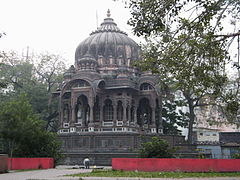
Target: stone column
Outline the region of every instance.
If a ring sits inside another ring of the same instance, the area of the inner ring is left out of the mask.
[[[77,105],[73,105],[71,108],[72,113],[72,117],[70,123],[71,125],[75,123],[76,123],[76,115],[75,108],[76,110],[75,106]]]
[[[152,107],[152,114],[151,125],[152,127],[156,126],[155,113],[155,107]]]
[[[128,118],[127,120],[129,123],[130,126],[131,118],[131,105],[132,105],[131,101],[128,101],[126,108],[127,106],[128,109],[128,113],[127,111],[128,114]]]
[[[131,106],[130,105],[126,107],[128,107],[128,120],[130,123],[131,119]]]
[[[71,106],[71,111],[70,109],[71,113],[70,114],[72,115],[72,119],[71,117],[69,123],[70,127],[70,132],[76,132],[76,126],[75,128],[76,119],[75,110],[75,106]]]
[[[100,110],[100,121],[102,127],[103,119],[103,104],[101,103],[99,104]]]
[[[89,119],[90,124],[93,124],[93,105],[91,103],[90,108],[90,121]]]
[[[70,122],[72,118],[70,117],[72,117],[72,113],[71,104],[69,104],[68,108],[69,112],[68,117],[68,122]]]
[[[154,97],[151,97],[150,101],[151,100],[150,104],[151,110],[152,111],[151,114],[151,124],[148,124],[152,127],[156,127],[156,122],[155,113],[156,105],[155,98]]]
[[[155,97],[152,97],[151,100],[152,101],[151,106],[152,110],[151,117],[152,115],[151,119],[151,123],[150,125],[151,131],[151,133],[157,133],[156,124],[156,116],[155,118],[156,104]]]
[[[134,107],[134,124],[137,125],[137,109],[138,108]]]
[[[113,101],[113,124],[116,125],[117,125],[117,102],[115,101]]]
[[[87,122],[88,116],[87,118],[88,113],[86,111],[87,106],[86,108],[86,106],[82,106],[82,110],[83,108],[82,113],[82,118],[83,116],[82,121],[82,127],[87,127]]]
[[[88,130],[89,132],[93,132],[94,130],[93,116],[93,107],[92,103],[88,106],[90,106],[90,118],[89,116],[90,120],[89,118]]]
[[[127,121],[126,110],[127,106],[127,102],[128,101],[124,100],[123,105],[123,119],[124,125],[125,125]]]
[[[76,94],[72,94],[71,103],[71,116],[70,125],[76,123],[76,111],[75,113],[76,105],[76,101],[77,97],[74,95]]]
[[[162,105],[163,107],[162,98],[162,94],[161,92],[159,99],[159,106],[160,110],[159,113],[159,122],[158,133],[162,134],[163,133],[162,118]]]
[[[157,133],[156,123],[155,118],[155,107],[153,107],[152,110],[152,121],[150,126],[151,128],[151,133]]]

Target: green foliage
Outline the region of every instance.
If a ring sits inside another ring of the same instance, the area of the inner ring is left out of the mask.
[[[237,154],[236,152],[233,156],[233,159],[240,159],[240,148],[239,147]]]
[[[198,26],[207,26],[211,23],[215,23],[213,31],[222,30],[222,25],[221,27],[222,21],[228,16],[229,20],[230,18],[229,24],[236,25],[236,23],[239,19],[239,10],[240,5],[239,1],[223,0],[130,0],[129,7],[131,11],[132,18],[128,22],[133,28],[135,34],[139,36],[144,36],[149,37],[149,36],[161,33],[170,27],[174,29],[183,27],[178,24],[182,19],[186,18],[190,20],[191,24],[190,29],[198,28]],[[217,20],[213,22],[212,20]],[[238,28],[235,29],[238,30]]]
[[[0,94],[1,100],[7,102],[13,97],[17,96],[22,93],[26,94],[33,108],[34,112],[38,114],[41,119],[47,121],[46,125],[46,129],[57,132],[56,124],[58,119],[56,118],[58,114],[58,104],[53,100],[52,92],[56,90],[63,81],[63,71],[65,70],[65,66],[61,57],[51,54],[46,53],[35,56],[30,57],[27,59],[18,55],[18,54],[14,52],[4,53],[4,55],[2,58],[2,64],[0,68],[0,76],[4,83],[7,84],[7,88],[5,92],[0,90]]]
[[[7,84],[4,79],[0,78],[0,91],[2,87],[3,88],[6,88],[7,86]],[[0,73],[2,68],[3,68],[3,64],[1,62],[0,65]],[[0,56],[1,58],[1,53]],[[0,77],[1,77],[1,76],[0,75]]]
[[[202,98],[208,96],[215,100],[222,96],[228,80],[225,69],[225,65],[230,62],[229,47],[232,42],[233,38],[240,35],[236,27],[230,28],[222,25],[227,16],[233,23],[231,25],[238,25],[239,14],[240,5],[239,1],[219,0],[179,0],[175,1],[163,0],[130,0],[129,6],[131,10],[132,17],[128,22],[133,28],[135,34],[145,38],[147,43],[143,47],[143,60],[136,64],[143,70],[152,70],[153,73],[159,74],[162,86],[169,86],[168,82],[174,82],[175,86],[174,89],[181,91],[187,103],[189,111],[188,117],[189,119],[188,128],[189,130],[188,139],[191,144],[192,131],[195,118],[194,110],[198,106],[205,106],[210,104],[200,104]],[[238,98],[236,101],[230,101],[228,109],[238,108],[234,102],[238,102]],[[214,101],[210,101],[212,106]],[[229,29],[224,29],[226,27]],[[228,32],[228,34],[223,33]]]
[[[188,113],[184,113],[183,111],[179,110],[177,110],[177,107],[182,107],[181,102],[179,101],[168,101],[166,100],[164,101],[163,102],[162,116],[163,122],[163,132],[164,134],[179,135],[181,134],[181,130],[177,129],[180,127],[187,127],[188,123],[188,116],[187,118]]]
[[[33,111],[32,107],[27,98],[25,94],[21,94],[8,102],[1,104],[0,115],[0,139],[2,139],[4,145],[4,149],[5,153],[8,153],[10,157],[52,157],[59,160],[60,155],[59,151],[60,147],[60,144],[55,134],[45,130],[45,122],[39,119],[37,115]]]
[[[174,148],[170,147],[167,141],[163,140],[156,136],[155,136],[151,138],[151,141],[143,140],[146,141],[142,143],[140,148],[139,155],[142,158],[173,158],[174,156],[173,154],[176,150]]]
[[[240,159],[240,153],[237,153],[233,155],[233,158],[236,159]]]

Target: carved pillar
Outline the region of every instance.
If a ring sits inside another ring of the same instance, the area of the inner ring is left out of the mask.
[[[111,54],[109,57],[109,63],[110,65],[115,64],[113,62],[113,58]]]
[[[83,117],[82,120],[82,127],[86,127],[88,123],[87,121],[88,119],[87,115],[88,117],[87,109],[86,105],[81,107],[83,109],[82,116]]]
[[[116,125],[117,125],[117,103],[115,99],[113,102],[113,124]]]
[[[163,129],[162,122],[163,121],[162,118],[162,110],[163,106],[162,108],[163,104],[162,99],[162,94],[161,92],[159,99],[159,109],[160,107],[159,114],[159,122],[158,133],[162,133],[161,134],[163,133]]]
[[[126,107],[128,107],[128,119],[127,119],[130,123],[131,119],[131,106],[130,105]]]
[[[68,103],[64,103],[62,106],[61,110],[60,113],[61,111],[60,115],[61,119],[61,123],[69,123],[70,116],[70,112],[69,105]]]
[[[100,122],[102,126],[103,120],[103,104],[101,103],[99,104],[100,110]]]
[[[77,97],[74,96],[76,95],[71,92],[72,93],[71,104],[71,116],[70,125],[74,124],[75,122],[76,124],[76,112],[75,111],[76,107],[77,103],[76,105]]]
[[[134,123],[136,127],[138,127],[137,118],[137,114],[138,102],[136,99],[134,102]]]
[[[71,108],[72,113],[72,117],[70,123],[71,126],[73,124],[76,123],[76,115],[75,108],[76,110],[76,105],[73,105]]]
[[[130,100],[127,101],[126,110],[129,110],[125,113],[127,113],[127,118],[128,116],[127,120],[130,124],[131,120],[131,102],[128,101]]]
[[[71,120],[72,114],[71,105],[69,102],[68,111],[69,111],[68,118],[68,124]]]
[[[89,108],[89,112],[90,110],[89,114],[89,118],[88,131],[90,132],[94,132],[94,128],[93,117],[93,103],[90,103]]]
[[[90,124],[93,124],[93,105],[91,103],[90,108]]]
[[[134,124],[137,125],[137,109],[138,108],[134,107]]]
[[[152,103],[151,104],[152,112],[151,123],[150,128],[151,126],[151,133],[157,133],[156,124],[156,116],[155,118],[156,114],[155,116],[156,108],[156,97],[155,96],[151,98]]]
[[[127,105],[126,97],[123,99],[125,99],[123,103],[123,121],[125,125],[127,121],[126,111]]]
[[[71,115],[70,117],[71,112],[70,108],[71,108],[69,104],[67,106],[67,122],[69,123],[70,119]]]
[[[89,112],[90,110],[89,115],[89,125],[87,126],[93,126],[93,119],[94,121],[93,116],[93,111],[94,103],[94,99],[93,95],[89,95],[91,96],[88,96],[89,100]],[[90,93],[93,94],[93,93],[94,92]]]
[[[157,108],[153,107],[152,108],[152,118],[151,123],[152,127],[155,127],[156,126],[155,113],[155,109]]]

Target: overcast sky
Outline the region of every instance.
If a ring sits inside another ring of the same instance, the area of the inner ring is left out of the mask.
[[[66,58],[69,64],[74,64],[74,56],[75,50],[79,43],[89,36],[91,32],[97,29],[97,24],[100,25],[104,18],[106,18],[107,9],[111,10],[111,16],[117,24],[120,29],[128,33],[129,37],[133,38],[136,42],[140,40],[133,36],[131,31],[131,27],[127,25],[127,21],[130,17],[129,9],[124,8],[124,3],[120,0],[117,3],[112,0],[0,0],[0,4],[1,8],[0,13],[0,32],[5,32],[7,36],[3,36],[0,41],[0,50],[15,50],[21,53],[26,52],[28,45],[31,52],[42,52],[47,51],[51,53],[59,54]]]

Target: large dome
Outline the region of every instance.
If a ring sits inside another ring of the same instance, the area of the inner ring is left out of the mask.
[[[130,66],[131,62],[139,59],[140,48],[137,43],[127,36],[127,34],[119,29],[114,21],[110,16],[110,12],[108,9],[107,17],[98,29],[90,34],[90,36],[82,42],[78,46],[75,53],[75,62],[77,66],[83,58],[84,60],[86,56],[94,58],[98,63],[101,58],[100,62],[104,60],[103,66],[109,64],[118,66],[119,65],[124,66],[122,65]]]

